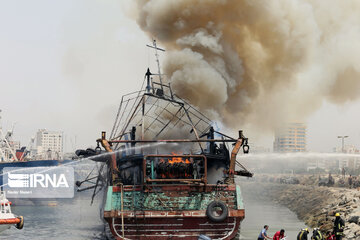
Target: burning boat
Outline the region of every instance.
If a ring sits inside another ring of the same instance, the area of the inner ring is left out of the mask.
[[[97,177],[88,177],[85,181],[76,183],[79,187],[84,183],[96,179],[96,184],[78,191],[94,188],[94,196],[100,188],[104,188],[104,199],[102,211],[102,217],[106,222],[113,236],[117,239],[197,239],[202,234],[214,239],[235,239],[239,234],[240,225],[245,216],[240,187],[235,184],[234,179],[236,175],[251,177],[252,173],[245,169],[235,158],[242,147],[245,154],[249,151],[248,140],[240,130],[236,138],[228,136],[216,130],[212,121],[172,91],[171,86],[162,76],[159,68],[158,74],[153,74],[147,68],[142,90],[123,96],[109,139],[104,131],[97,141],[98,147],[94,150],[78,150],[76,154],[84,156],[96,155],[91,158],[100,162],[104,162]],[[103,154],[100,145],[107,153]],[[159,50],[154,42],[155,51]]]

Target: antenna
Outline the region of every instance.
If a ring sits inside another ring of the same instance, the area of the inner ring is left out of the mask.
[[[153,39],[153,46],[147,45],[145,46],[155,49],[155,55],[158,68],[158,72],[161,88],[163,91],[162,78],[160,67],[160,64],[159,59],[158,50],[161,51],[165,52],[165,50],[157,47],[156,41],[157,40]]]

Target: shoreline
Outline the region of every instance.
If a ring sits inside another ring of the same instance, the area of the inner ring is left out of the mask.
[[[274,202],[286,207],[296,214],[299,219],[312,228],[318,227],[325,233],[332,230],[334,216],[337,211],[345,221],[344,240],[348,239],[351,240],[360,239],[360,206],[358,206],[360,202],[360,191],[354,189],[350,189],[330,187],[321,187],[310,185],[291,184],[269,183],[250,181],[243,181],[240,182],[241,188],[253,197],[257,197],[262,196]]]

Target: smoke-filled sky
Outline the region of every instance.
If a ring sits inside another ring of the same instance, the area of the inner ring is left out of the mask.
[[[340,143],[336,135],[349,135],[348,143],[360,147],[360,128],[357,123],[360,116],[360,79],[360,24],[360,2],[356,1],[302,1],[280,1],[190,0],[114,1],[110,0],[56,1],[0,1],[0,104],[5,129],[15,123],[15,135],[25,146],[30,138],[40,128],[64,131],[66,150],[93,145],[101,130],[110,130],[122,94],[134,91],[140,87],[146,69],[149,65],[155,71],[153,52],[144,46],[152,41],[150,37],[156,37],[160,45],[167,49],[167,53],[162,57],[164,69],[178,94],[186,98],[231,129],[245,128],[251,141],[257,145],[272,146],[272,129],[286,120],[308,122],[308,149],[312,151],[329,151]]]

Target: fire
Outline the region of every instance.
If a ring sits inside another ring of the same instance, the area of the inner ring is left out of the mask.
[[[172,152],[173,157],[165,158],[167,159],[161,158],[157,166],[156,171],[158,175],[158,177],[165,179],[185,179],[192,178],[193,174],[193,161],[190,159],[186,157],[181,157],[182,153],[178,153]]]
[[[184,161],[182,158],[183,157],[173,157],[167,161],[171,164],[178,163],[182,163],[189,164],[191,163],[187,157]],[[181,153],[179,154],[174,153],[176,152],[172,152],[172,155],[181,155]]]

